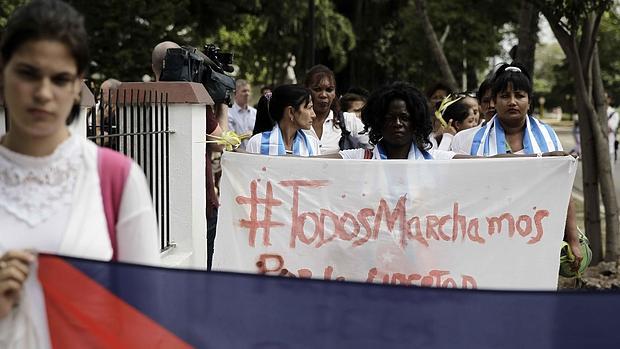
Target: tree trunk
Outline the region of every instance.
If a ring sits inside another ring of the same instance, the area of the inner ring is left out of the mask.
[[[519,17],[519,21],[518,44],[515,59],[519,63],[523,64],[529,73],[534,77],[534,66],[535,50],[538,39],[538,14],[539,12],[535,5],[526,0],[522,0],[522,3]]]
[[[601,234],[600,205],[598,179],[598,173],[596,163],[596,156],[593,132],[588,119],[583,111],[585,107],[580,107],[577,100],[577,108],[579,116],[580,139],[581,149],[582,181],[584,201],[584,221],[585,229],[590,241],[593,254],[592,259],[592,263],[597,263],[603,260],[603,243]]]
[[[575,58],[576,50],[567,55],[572,69],[575,73],[575,88],[577,104],[580,117],[580,125],[584,125],[586,121],[590,127],[592,134],[594,155],[593,160],[594,164],[588,162],[587,166],[593,166],[598,176],[601,191],[606,212],[606,231],[606,252],[604,258],[607,261],[615,261],[617,257],[616,237],[618,229],[616,196],[611,173],[607,136],[604,137],[597,112],[594,107],[591,92],[591,88],[587,87],[588,77],[579,73],[581,66],[579,58]],[[586,168],[586,163],[583,162],[584,172]],[[587,209],[594,209],[591,207],[586,205]],[[584,157],[584,162],[586,154],[582,154]],[[581,122],[582,117],[585,121]]]
[[[591,69],[584,69],[582,62],[582,52],[578,49],[576,32],[568,32],[559,24],[559,19],[555,18],[550,8],[541,9],[548,21],[553,32],[566,56],[575,78],[575,94],[581,134],[582,164],[586,233],[594,239],[593,261],[598,262],[601,258],[601,238],[599,200],[599,189],[598,185],[600,170],[599,164],[602,158],[608,158],[606,140],[602,138],[600,124],[592,102],[591,83]],[[601,146],[604,153],[601,157]]]
[[[443,81],[453,90],[456,91],[459,89],[455,78],[452,72],[446,57],[437,37],[427,12],[425,0],[415,0],[415,4],[417,9],[420,13],[425,34],[430,45],[431,53],[435,58],[439,67]]]
[[[606,248],[605,261],[616,261],[619,255],[618,234],[620,226],[618,219],[618,208],[615,187],[613,180],[613,175],[611,169],[611,154],[609,150],[608,137],[608,130],[607,115],[603,84],[601,75],[598,51],[598,45],[595,44],[593,55],[592,73],[593,91],[593,98],[597,112],[597,119],[601,128],[601,133],[600,137],[604,139],[606,144],[604,152],[607,156],[599,159],[598,163],[599,167],[599,172],[600,188],[605,209],[606,236],[605,243]]]

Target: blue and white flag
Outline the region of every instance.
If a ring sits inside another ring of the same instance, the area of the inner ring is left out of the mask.
[[[272,130],[261,133],[260,154],[267,155],[285,155],[286,151],[281,130],[277,123]],[[313,149],[312,145],[306,134],[302,131],[298,130],[293,141],[292,155],[303,156],[311,156],[318,155],[316,149]]]
[[[532,154],[553,151],[563,150],[560,142],[554,130],[548,125],[529,115],[526,119],[526,127],[523,139],[523,152],[526,154]],[[475,135],[471,146],[470,155],[477,156],[487,156],[506,153],[508,149],[504,130],[496,115],[484,126],[479,129]]]

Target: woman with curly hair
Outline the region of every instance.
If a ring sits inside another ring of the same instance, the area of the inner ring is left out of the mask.
[[[423,94],[410,84],[403,82],[396,82],[378,89],[371,94],[365,107],[362,111],[362,120],[365,126],[364,131],[369,133],[370,143],[376,146],[372,150],[358,149],[344,150],[339,153],[343,159],[362,159],[366,158],[379,160],[392,159],[431,160],[432,159],[452,159],[456,154],[452,152],[432,149],[429,137],[432,130],[432,124],[429,116],[427,102]]]

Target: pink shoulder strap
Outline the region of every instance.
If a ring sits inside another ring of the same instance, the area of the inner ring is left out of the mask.
[[[100,187],[103,200],[103,205],[109,234],[113,250],[113,255],[112,260],[117,260],[117,244],[116,225],[125,184],[127,178],[131,167],[131,160],[124,155],[107,148],[98,147],[98,170],[100,182]]]

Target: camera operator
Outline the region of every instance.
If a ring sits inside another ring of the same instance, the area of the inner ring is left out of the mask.
[[[214,242],[216,233],[218,200],[215,190],[214,178],[212,170],[212,152],[222,152],[223,146],[216,144],[208,143],[206,151],[206,192],[207,236],[208,254],[207,269],[210,270],[214,248]],[[228,122],[228,106],[224,103],[216,103],[213,107],[207,106],[206,111],[207,134],[215,136],[221,136],[223,132],[227,130]],[[159,81],[162,73],[164,59],[169,48],[180,48],[179,44],[169,41],[164,41],[155,46],[152,53],[152,69],[155,76],[155,81]]]

